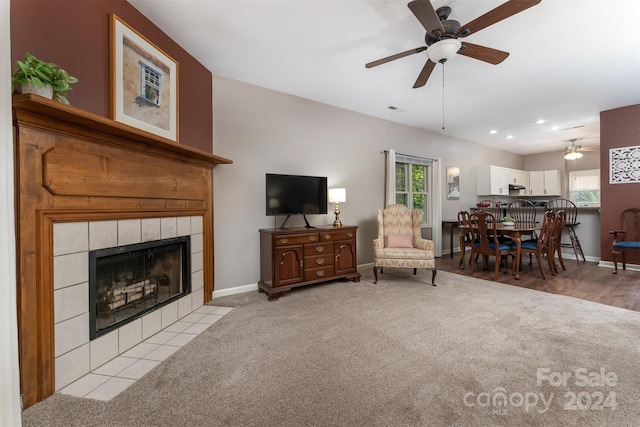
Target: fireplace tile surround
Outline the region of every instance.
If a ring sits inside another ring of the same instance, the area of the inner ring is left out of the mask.
[[[203,305],[203,216],[187,216],[183,217],[171,217],[56,223],[53,230],[54,300],[54,324],[55,390],[58,391],[109,361],[114,359],[178,321],[187,317]],[[89,338],[89,308],[88,251],[175,237],[191,236],[191,293],[157,310],[151,312],[131,322],[92,341]]]

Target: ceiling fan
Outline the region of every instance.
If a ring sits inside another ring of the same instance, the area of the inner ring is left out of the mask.
[[[582,151],[597,151],[600,149],[597,147],[584,147],[584,148],[580,145],[576,145],[575,143],[583,138],[573,138],[568,140],[565,140],[565,142],[570,142],[572,145],[565,147],[565,153],[564,158],[568,160],[575,160],[583,157]]]
[[[371,68],[403,57],[422,52],[426,50],[428,58],[413,87],[418,88],[424,86],[437,63],[443,63],[452,58],[456,53],[492,64],[498,64],[508,57],[509,53],[495,49],[458,40],[476,32],[538,4],[542,0],[510,0],[479,17],[465,25],[461,26],[458,21],[448,19],[452,9],[446,5],[435,10],[430,0],[414,0],[408,3],[408,7],[426,30],[425,41],[426,45],[380,59],[366,64],[366,68]]]

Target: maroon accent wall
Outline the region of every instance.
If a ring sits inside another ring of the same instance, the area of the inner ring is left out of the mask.
[[[612,246],[613,238],[608,231],[620,228],[620,213],[625,209],[631,207],[640,207],[640,183],[616,184],[609,184],[609,149],[640,145],[640,104],[600,112],[600,128],[601,148],[600,153],[601,175],[601,260],[606,261],[612,261]],[[640,264],[640,251],[627,251],[627,262],[633,264]]]
[[[10,8],[11,18],[11,51],[12,63],[24,57],[24,52],[28,51],[41,59],[57,64],[79,79],[69,96],[70,103],[74,106],[104,117],[110,117],[109,28],[109,14],[113,12],[179,63],[178,93],[179,109],[179,142],[210,153],[213,147],[212,73],[171,39],[136,9],[124,0],[11,0]]]

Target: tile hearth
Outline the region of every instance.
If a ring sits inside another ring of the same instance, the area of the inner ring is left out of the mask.
[[[123,391],[189,342],[232,310],[233,308],[209,306],[203,305],[190,314],[173,323],[152,336],[70,384],[63,388],[59,393],[80,397],[106,401],[110,400]]]

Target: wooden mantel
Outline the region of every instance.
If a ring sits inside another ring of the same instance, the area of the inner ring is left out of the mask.
[[[53,223],[201,215],[203,219],[204,302],[210,300],[214,288],[213,217],[213,168],[220,164],[231,164],[231,160],[165,139],[133,127],[34,95],[13,96],[13,108],[15,135],[15,170],[18,321],[21,391],[25,408],[52,395],[55,390],[53,287]]]

